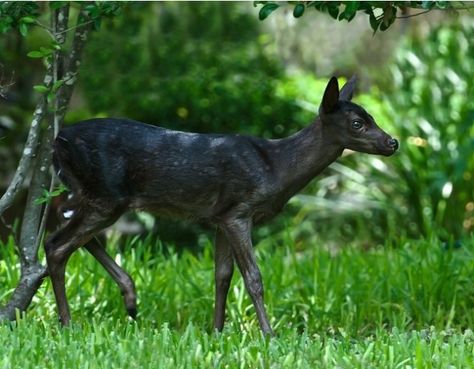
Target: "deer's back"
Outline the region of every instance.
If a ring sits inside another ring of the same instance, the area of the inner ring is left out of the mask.
[[[62,130],[56,139],[54,153],[54,163],[61,179],[69,186],[73,193],[80,191],[90,197],[122,201],[132,208],[143,208],[158,212],[202,218],[217,216],[241,201],[255,197],[255,193],[261,191],[263,183],[272,171],[265,159],[265,140],[237,135],[213,135],[179,132],[124,119],[93,119],[76,124]]]

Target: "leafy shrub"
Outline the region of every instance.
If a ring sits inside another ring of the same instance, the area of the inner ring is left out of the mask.
[[[86,50],[87,54],[81,67],[81,80],[82,93],[91,112],[77,111],[67,117],[70,122],[88,118],[92,115],[122,116],[178,130],[201,132],[239,133],[270,137],[279,137],[287,135],[311,120],[316,112],[309,114],[296,104],[291,93],[282,92],[281,83],[284,78],[282,66],[267,48],[268,36],[259,33],[258,19],[251,13],[247,13],[246,4],[223,4],[208,2],[197,5],[185,3],[133,3],[124,10],[124,16],[103,24],[101,31],[93,34]],[[209,231],[198,226],[158,219],[155,224],[161,239],[186,244],[197,244],[198,235]]]
[[[266,37],[258,37],[258,21],[252,14],[248,14],[241,4],[230,4],[204,3],[199,6],[188,4],[155,3],[151,4],[133,4],[128,7],[126,16],[115,20],[99,33],[95,34],[88,46],[86,60],[81,72],[83,91],[92,112],[120,115],[180,130],[204,132],[237,132],[270,136],[282,135],[292,129],[288,126],[297,108],[292,102],[281,98],[275,94],[276,84],[282,73],[279,63],[265,51]]]
[[[389,235],[403,234],[416,237],[434,234],[447,241],[459,238],[473,230],[474,224],[474,101],[474,70],[472,62],[474,55],[474,46],[469,42],[474,36],[474,26],[467,22],[442,26],[432,31],[427,38],[409,38],[400,48],[391,69],[393,78],[393,90],[384,96],[375,88],[368,94],[355,97],[375,118],[382,128],[400,140],[400,150],[395,156],[388,158],[364,155],[350,155],[332,165],[325,178],[319,181],[313,188],[314,195],[301,195],[294,198],[296,214],[294,231],[305,237],[314,237],[316,231],[323,231],[327,237],[335,233],[346,237],[381,241]]]
[[[350,238],[383,240],[387,234],[428,235],[434,230],[444,238],[457,237],[473,229],[473,208],[474,133],[473,129],[474,105],[468,98],[474,94],[472,59],[474,51],[468,41],[474,34],[472,25],[460,23],[453,25],[445,25],[434,31],[425,39],[408,39],[400,49],[396,60],[392,66],[393,92],[385,96],[375,88],[355,98],[376,118],[383,129],[400,139],[401,148],[396,156],[387,158],[364,155],[348,155],[335,164],[303,194],[293,199],[292,219],[280,217],[275,223],[280,230],[282,224],[294,223],[292,230],[303,238],[314,237],[316,231],[323,231],[329,239],[334,233]],[[226,5],[208,3],[198,7],[173,4],[133,4],[125,17],[115,20],[91,40],[82,73],[83,91],[94,114],[121,115],[182,130],[205,132],[237,132],[275,137],[286,135],[307,124],[315,116],[326,82],[304,73],[285,77],[278,64],[266,51],[266,35],[259,35],[255,19],[236,4]],[[263,228],[259,234],[264,236],[276,228]]]
[[[474,58],[474,46],[471,41],[474,36],[474,25],[467,21],[449,25],[444,25],[430,33],[427,39],[409,39],[399,53],[396,64],[392,68],[394,80],[394,93],[389,98],[403,147],[393,165],[400,178],[400,187],[396,189],[404,199],[401,210],[413,221],[411,227],[427,235],[432,228],[440,232],[443,237],[457,236],[474,228],[474,220],[472,211],[474,196],[474,101],[474,70],[472,62]]]

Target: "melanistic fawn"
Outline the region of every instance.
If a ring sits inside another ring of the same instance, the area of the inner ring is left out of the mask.
[[[234,268],[235,261],[243,277],[246,288],[253,302],[261,329],[266,334],[273,334],[264,305],[262,280],[252,247],[251,232],[253,226],[273,218],[293,196],[341,155],[344,149],[389,156],[397,150],[398,142],[378,127],[373,118],[360,106],[351,102],[355,83],[354,77],[339,91],[337,78],[332,77],[325,90],[318,116],[312,124],[287,138],[271,140],[241,135],[203,134],[180,132],[153,126],[130,120],[109,118],[87,120],[61,130],[54,143],[53,162],[59,176],[73,194],[63,207],[72,214],[69,220],[49,238],[45,246],[48,267],[62,324],[67,325],[71,320],[65,289],[65,270],[68,259],[82,245],[103,265],[122,290],[128,312],[132,317],[136,317],[136,295],[133,281],[127,273],[119,267],[93,237],[103,229],[111,225],[128,209],[141,209],[158,214],[194,219],[214,225],[217,229],[215,244],[215,306],[214,327],[221,332],[224,324],[226,300]]]

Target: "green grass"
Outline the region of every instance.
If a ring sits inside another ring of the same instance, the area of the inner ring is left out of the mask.
[[[272,340],[260,335],[253,308],[245,292],[240,276],[236,272],[229,296],[227,326],[222,334],[213,333],[211,327],[213,308],[213,275],[212,248],[210,244],[198,256],[186,251],[178,253],[172,248],[162,253],[160,243],[133,240],[127,243],[124,252],[119,254],[125,269],[135,278],[139,297],[139,320],[133,323],[126,316],[118,289],[86,252],[75,253],[68,266],[67,288],[74,322],[70,328],[59,329],[50,283],[46,281],[35,298],[27,315],[16,323],[0,325],[0,368],[111,368],[115,367],[138,368],[301,368],[474,368],[474,363],[474,272],[474,238],[465,240],[459,249],[445,247],[435,240],[400,240],[396,246],[375,247],[367,252],[348,245],[337,253],[324,249],[323,245],[294,244],[289,236],[282,247],[269,240],[258,245],[257,252],[265,285],[266,306],[278,336]],[[16,261],[11,244],[0,248],[0,299],[7,299],[6,286],[13,287],[17,276]]]

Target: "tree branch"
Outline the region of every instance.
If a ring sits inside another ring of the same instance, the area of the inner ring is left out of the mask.
[[[54,101],[53,119],[48,126],[43,144],[44,150],[41,151],[41,159],[42,165],[39,173],[45,182],[49,179],[49,192],[52,192],[55,182],[55,174],[49,177],[49,171],[41,172],[41,169],[46,168],[46,171],[51,165],[51,150],[53,142],[58,133],[59,127],[58,113],[59,107],[59,102],[57,97]],[[65,6],[55,11],[55,15],[52,19],[53,23],[54,36],[57,43],[62,46],[65,42],[66,36],[65,32],[67,29],[69,18],[69,6]],[[47,202],[44,208],[41,220],[37,234],[34,247],[32,247],[33,254],[37,257],[38,250],[45,230],[51,204]],[[53,85],[62,78],[64,70],[64,57],[61,49],[54,52],[53,75]]]
[[[82,5],[76,24],[71,50],[67,59],[62,50],[55,52],[53,62],[48,67],[44,83],[48,89],[48,93],[55,94],[55,104],[52,110],[54,115],[44,134],[36,163],[32,181],[29,190],[27,204],[24,215],[19,249],[21,266],[21,275],[19,283],[6,306],[0,309],[0,320],[5,319],[13,320],[16,316],[16,309],[22,311],[26,310],[47,272],[46,268],[38,262],[37,254],[49,209],[49,204],[45,207],[41,218],[42,207],[34,203],[47,186],[52,190],[53,182],[50,178],[49,169],[51,162],[51,153],[52,143],[57,132],[62,123],[72,95],[78,72],[84,47],[93,24]],[[48,109],[48,100],[44,95],[35,112],[26,145],[16,173],[7,191],[0,201],[0,215],[13,201],[31,165],[31,160],[37,150],[39,127]],[[56,11],[52,17],[52,30],[54,38],[61,47],[65,42],[68,30],[69,3]],[[51,91],[52,84],[60,80],[64,81],[58,91]]]
[[[396,16],[396,19],[404,19],[418,16],[424,14],[428,13],[429,12],[434,9],[428,9],[424,11],[423,11],[413,14],[404,15],[400,16]]]
[[[44,133],[29,189],[21,230],[20,242],[18,248],[20,257],[21,273],[20,281],[6,305],[0,309],[0,320],[12,320],[16,318],[16,310],[25,311],[30,304],[32,299],[47,273],[47,268],[38,262],[38,249],[42,235],[44,231],[44,226],[49,208],[47,205],[42,213],[42,206],[34,202],[40,196],[43,189],[51,185],[49,170],[51,163],[51,149],[54,136],[55,119],[49,123]],[[54,32],[60,32],[67,28],[69,11],[69,4],[56,10],[52,18],[52,24]],[[45,77],[45,84],[49,89],[58,79],[59,68],[63,59],[57,51]],[[34,146],[35,152],[38,139],[40,122],[45,115],[48,108],[47,98],[43,96],[41,102],[41,113],[34,111],[37,118],[33,123],[35,130],[35,139]],[[60,46],[64,45],[66,37],[62,35],[54,39]],[[27,167],[22,167],[20,160],[21,173],[23,178],[31,163],[31,157]],[[28,140],[26,146],[32,150],[32,146],[28,146]],[[10,195],[13,202],[14,195]],[[17,186],[15,192],[19,191]],[[22,160],[26,153],[24,152]]]
[[[23,184],[31,165],[31,160],[35,155],[39,138],[40,124],[44,117],[47,111],[47,99],[43,96],[37,106],[31,123],[29,132],[21,158],[16,171],[6,191],[0,199],[0,216],[8,208],[10,207]],[[57,39],[58,43],[62,44],[65,40],[65,31],[67,27],[69,15],[69,4],[57,10],[54,17],[56,23]],[[56,63],[52,63],[48,68],[44,78],[44,84],[48,89],[52,86],[54,78],[53,65]],[[70,86],[69,98],[65,101],[69,102],[73,87],[73,82],[69,81]],[[83,29],[84,26],[81,25],[76,32],[76,33]],[[80,14],[84,17],[82,8]],[[81,52],[85,39],[80,48]],[[82,24],[78,20],[78,25]]]
[[[43,96],[36,107],[30,127],[28,135],[23,152],[16,171],[5,193],[0,199],[0,216],[8,208],[10,207],[22,186],[28,171],[31,165],[31,161],[36,152],[38,140],[39,138],[40,124],[46,114],[47,108],[47,102],[46,97]],[[46,86],[51,85],[52,77],[52,71],[49,67],[44,80]]]
[[[65,82],[58,91],[58,104],[59,108],[58,113],[58,124],[61,126],[69,104],[77,77],[81,61],[83,50],[86,43],[89,31],[93,28],[93,22],[83,21],[89,17],[84,10],[84,6],[82,6],[77,20],[71,52],[65,66],[67,71],[63,77]]]
[[[35,264],[23,270],[18,284],[8,302],[6,305],[0,308],[0,321],[5,320],[14,320],[16,317],[16,311],[26,311],[26,310],[30,304],[33,297],[40,286],[43,280],[47,275],[46,267],[39,264]]]
[[[73,44],[69,59],[65,62],[59,51],[55,53],[56,68],[54,75],[54,82],[62,78],[65,82],[58,92],[56,97],[52,124],[48,128],[49,133],[48,138],[49,142],[45,142],[46,147],[51,147],[54,139],[63,123],[64,117],[70,102],[82,56],[83,49],[86,42],[88,33],[92,27],[92,22],[82,22],[85,16],[82,9],[78,17],[76,26],[66,29],[67,23],[58,26],[56,34],[58,43],[64,43],[63,36],[66,30],[75,29]],[[45,206],[36,241],[35,254],[37,253],[45,227],[50,208],[49,201]],[[54,173],[50,181],[49,191],[52,192],[55,182],[55,177]],[[44,161],[44,166],[50,167],[50,155],[46,155],[45,159],[49,158],[48,162]],[[65,77],[63,75],[64,67],[66,71]]]
[[[52,125],[50,124],[44,133],[38,155],[37,156],[31,182],[29,187],[27,199],[22,222],[19,247],[18,246],[22,270],[33,265],[38,263],[38,257],[37,257],[39,241],[42,237],[39,233],[43,205],[35,202],[42,195],[43,189],[49,188],[50,184],[50,174],[49,169],[51,162],[51,146],[53,139]]]

